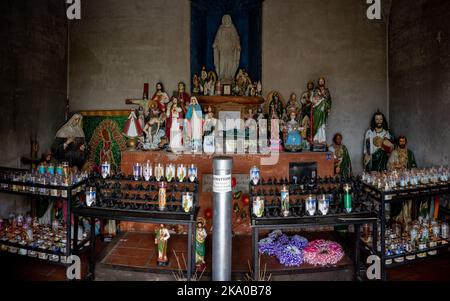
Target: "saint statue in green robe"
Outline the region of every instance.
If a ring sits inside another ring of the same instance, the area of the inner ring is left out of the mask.
[[[155,229],[155,244],[157,244],[158,254],[157,263],[158,261],[158,266],[167,266],[168,264],[167,250],[168,240],[170,237],[170,235],[168,230],[163,223],[162,225],[161,223],[160,227]]]
[[[317,144],[326,144],[326,132],[325,130],[331,108],[332,103],[331,96],[329,91],[325,85],[325,78],[321,77],[318,82],[318,87],[314,91],[312,98],[313,111],[311,123],[312,143]]]
[[[196,265],[198,269],[202,270],[204,269],[206,264],[205,261],[205,243],[207,235],[206,229],[205,228],[206,224],[206,220],[203,218],[199,217],[197,220],[197,225],[195,243],[195,259]]]
[[[333,138],[333,144],[330,146],[329,151],[334,153],[334,160],[335,174],[340,176],[347,177],[351,175],[352,169],[351,161],[348,150],[346,146],[341,143],[343,138],[341,133],[336,133]]]

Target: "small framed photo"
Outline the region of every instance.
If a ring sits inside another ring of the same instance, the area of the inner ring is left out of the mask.
[[[231,85],[229,84],[224,84],[223,87],[223,95],[226,96],[230,96],[231,94]]]

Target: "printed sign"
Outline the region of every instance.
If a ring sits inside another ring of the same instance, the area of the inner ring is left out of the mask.
[[[213,192],[218,193],[224,193],[231,192],[232,190],[232,178],[231,174],[229,175],[213,175]]]

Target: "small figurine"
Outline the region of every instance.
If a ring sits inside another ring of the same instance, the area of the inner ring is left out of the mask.
[[[256,85],[256,96],[261,97],[262,95],[262,85],[261,81],[258,81]]]
[[[168,260],[167,253],[167,247],[170,236],[168,229],[166,228],[164,224],[161,224],[159,228],[155,229],[155,242],[158,246],[158,256],[157,260],[158,266],[167,266],[169,262]]]
[[[162,126],[164,122],[165,116],[159,112],[158,108],[153,108],[151,114],[151,118],[146,124],[145,129],[144,127],[145,139],[141,143],[143,149],[148,150],[154,150],[159,148],[162,139],[165,135],[165,132]]]
[[[124,135],[129,138],[128,147],[129,145],[130,149],[135,149],[137,139],[143,135],[143,130],[134,110],[132,110],[125,124],[123,132]],[[130,143],[131,140],[134,143]]]
[[[302,111],[301,120],[302,126],[308,129],[307,132],[307,137],[310,137],[310,123],[312,112],[312,98],[314,91],[314,82],[310,80],[307,84],[307,91],[303,92],[303,93],[300,100],[301,104]]]
[[[275,91],[270,93],[269,94],[267,98],[266,108],[266,112],[271,116],[272,116],[272,111],[275,110],[276,112],[277,117],[281,117],[283,114],[284,106],[284,102],[279,92]]]
[[[296,119],[297,115],[295,111],[291,111],[290,116],[290,121],[287,123],[286,128],[287,134],[287,138],[285,142],[285,149],[294,152],[300,150],[302,147],[302,139],[300,133],[300,126]]]
[[[177,152],[181,151],[183,147],[182,142],[182,136],[181,125],[180,121],[183,116],[183,111],[181,107],[178,103],[178,98],[173,98],[169,106],[167,111],[166,128],[166,137],[168,137],[170,142],[170,148],[172,152]]]
[[[165,92],[163,84],[160,82],[156,84],[156,91],[153,96],[151,100],[154,102],[156,102],[160,110],[162,111],[164,110],[166,105],[169,103],[170,99],[167,93]]]
[[[187,107],[190,103],[190,96],[186,91],[186,86],[184,82],[179,82],[178,85],[178,90],[176,91],[174,91],[173,96],[174,97],[178,99],[179,106],[183,109],[183,113],[185,114],[186,112],[185,107]]]
[[[202,147],[203,127],[204,122],[203,117],[203,113],[201,108],[196,97],[191,97],[191,103],[188,109],[186,116],[186,127],[187,131],[186,132],[194,152],[200,152]]]
[[[297,118],[300,117],[301,109],[301,104],[297,99],[297,97],[295,93],[292,93],[287,104],[287,106],[286,108],[288,112],[294,111],[296,114]]]
[[[203,94],[205,93],[205,85],[208,79],[208,74],[205,66],[202,66],[202,70],[201,71],[199,80],[200,84],[200,93]]]
[[[204,132],[204,136],[215,135],[217,120],[218,119],[214,118],[214,114],[213,110],[211,106],[208,106],[207,110],[205,114]]]
[[[342,142],[343,137],[341,133],[336,133],[333,138],[333,144],[330,146],[329,151],[334,153],[334,159],[335,175],[341,175],[347,177],[350,175],[352,170],[350,157],[346,146]]]
[[[328,89],[325,85],[325,78],[321,77],[318,82],[318,87],[314,91],[312,98],[313,114],[313,120],[311,124],[312,128],[311,133],[312,143],[320,145],[326,145],[326,134],[325,129],[331,109],[332,102],[330,93]]]
[[[195,260],[197,269],[202,270],[204,270],[206,266],[205,259],[204,260],[205,254],[205,242],[207,235],[206,228],[205,230],[206,225],[206,221],[204,218],[200,217],[197,220],[196,240],[195,249]]]
[[[199,94],[200,92],[200,80],[198,76],[196,75],[198,74],[194,74],[193,81],[193,88],[192,93],[195,94]]]

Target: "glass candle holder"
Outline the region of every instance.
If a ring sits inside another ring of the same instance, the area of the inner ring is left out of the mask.
[[[167,183],[165,182],[161,182],[159,183],[158,202],[158,207],[159,211],[164,211],[166,208],[167,196],[166,191],[167,187]]]
[[[253,209],[253,213],[256,217],[260,218],[263,216],[264,212],[264,198],[259,196],[255,196],[257,197],[253,197],[253,201],[252,203]]]
[[[164,177],[164,168],[163,164],[159,163],[158,163],[155,168],[155,176],[157,181],[162,181]]]
[[[282,215],[285,217],[289,216],[290,203],[289,198],[289,189],[286,187],[288,186],[283,185],[281,192],[281,205]]]
[[[306,202],[305,206],[306,210],[310,216],[314,216],[316,211],[317,205],[317,201],[315,196],[313,195],[309,195],[306,200]]]
[[[143,176],[145,181],[149,181],[152,176],[152,165],[149,160],[143,166]]]
[[[182,197],[182,206],[185,213],[189,213],[191,210],[193,206],[193,193],[189,192],[185,192]]]
[[[189,167],[188,172],[189,181],[191,182],[195,182],[196,178],[197,180],[198,175],[198,171],[197,167],[193,164],[192,163]]]
[[[187,169],[185,165],[183,164],[179,164],[177,167],[177,176],[178,180],[180,183],[184,182],[185,179],[187,174]]]

